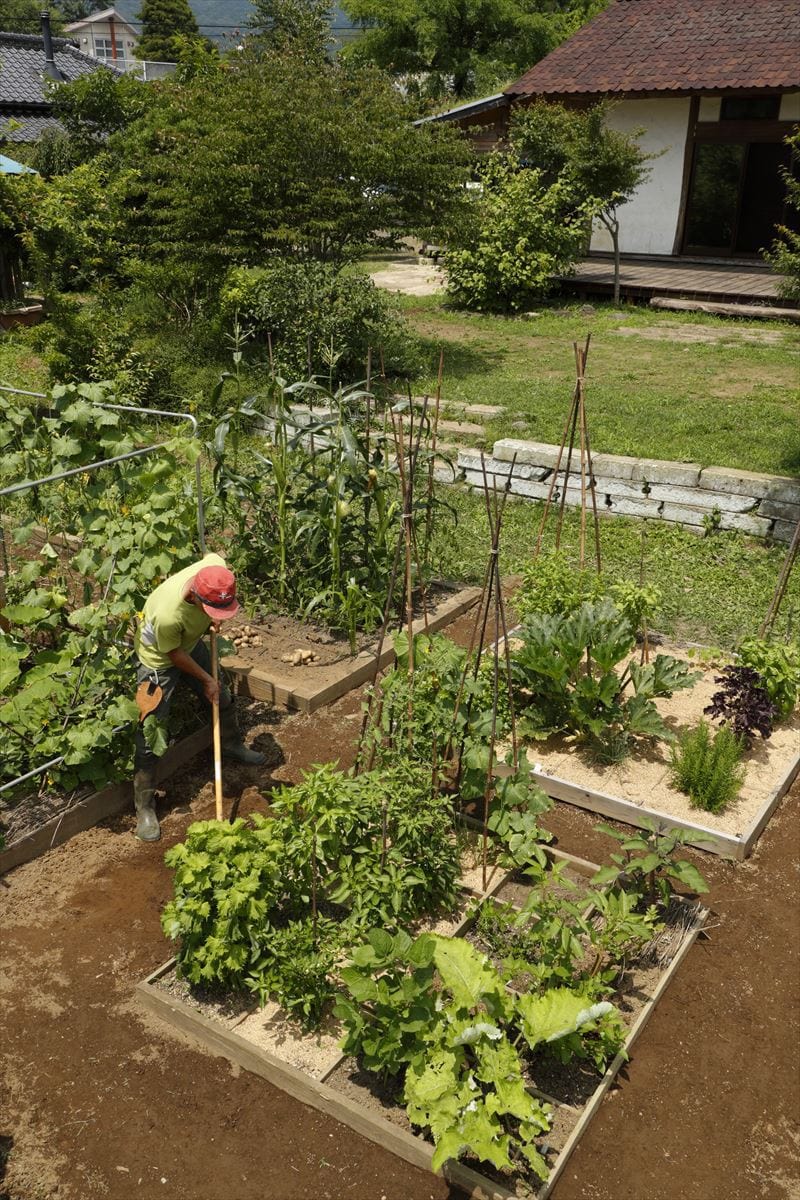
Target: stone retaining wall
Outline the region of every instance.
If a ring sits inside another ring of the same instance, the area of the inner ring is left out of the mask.
[[[594,483],[598,512],[660,519],[700,529],[711,519],[713,527],[740,531],[789,543],[800,518],[800,479],[737,470],[606,454],[593,455]],[[486,473],[504,487],[516,455],[510,493],[534,499],[547,499],[558,457],[558,446],[514,439],[499,439],[485,459]],[[480,450],[461,449],[457,463],[469,485],[483,487]],[[581,497],[579,457],[574,455],[566,492],[566,504],[580,507]],[[553,499],[560,500],[565,475],[562,469],[558,475]]]

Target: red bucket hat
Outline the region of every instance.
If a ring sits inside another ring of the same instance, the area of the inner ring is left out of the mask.
[[[201,569],[194,578],[191,585],[191,594],[197,598],[206,614],[214,621],[226,620],[236,615],[241,609],[236,597],[236,582],[233,573],[225,567],[210,566]]]

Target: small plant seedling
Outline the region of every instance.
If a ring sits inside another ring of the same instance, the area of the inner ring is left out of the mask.
[[[620,843],[621,853],[612,853],[610,857],[613,865],[604,866],[591,878],[594,884],[610,883],[643,898],[650,905],[657,903],[667,907],[673,891],[671,880],[678,880],[697,894],[707,893],[708,886],[701,872],[688,860],[674,858],[676,850],[693,835],[690,830],[676,829],[661,832],[649,821],[644,830],[632,836],[626,832],[619,831],[604,823],[596,825],[596,831],[605,833]]]

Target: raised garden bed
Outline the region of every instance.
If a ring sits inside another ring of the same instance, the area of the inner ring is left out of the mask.
[[[310,713],[334,701],[372,678],[376,670],[377,639],[375,635],[362,640],[358,653],[353,657],[347,639],[331,640],[312,626],[279,617],[258,620],[242,621],[226,631],[226,636],[233,636],[247,625],[261,644],[238,649],[238,653],[223,660],[223,666],[235,677],[237,693],[278,706]],[[414,633],[433,632],[444,629],[475,604],[481,595],[477,587],[440,586],[426,617],[420,616],[414,621]],[[394,662],[395,656],[391,638],[387,636],[381,653],[379,666],[382,671]],[[297,666],[282,660],[297,651],[316,657],[312,660]]]
[[[690,831],[689,844],[722,856],[742,860],[750,855],[764,827],[800,772],[800,713],[777,725],[768,741],[757,739],[742,761],[747,772],[738,799],[719,814],[692,807],[688,797],[670,784],[670,746],[664,741],[651,745],[646,752],[634,752],[617,765],[598,762],[587,748],[566,737],[555,736],[529,745],[529,755],[535,762],[534,778],[549,796],[642,829],[649,823]],[[692,688],[675,693],[671,699],[656,699],[656,707],[673,734],[680,734],[703,718],[703,711],[720,685],[713,683],[719,667],[699,662],[684,649],[659,644],[658,651],[691,663],[703,675]]]
[[[68,805],[65,797],[63,809],[30,833],[17,839],[0,851],[0,875],[35,858],[106,818],[132,807],[132,782],[113,783]],[[158,771],[158,781],[166,779],[182,768],[210,744],[210,727],[206,726],[184,738],[168,749],[160,761]]]
[[[259,1011],[250,995],[206,992],[191,988],[176,976],[174,958],[139,983],[137,993],[144,1006],[180,1031],[198,1038],[209,1050],[262,1077],[307,1104],[330,1115],[414,1165],[431,1170],[433,1147],[429,1141],[414,1133],[402,1105],[397,1103],[391,1085],[363,1071],[355,1059],[346,1057],[337,1046],[342,1033],[332,1017],[317,1033],[305,1034],[273,1004]],[[562,1066],[555,1062],[547,1075],[537,1074],[537,1086],[527,1083],[530,1091],[553,1106],[553,1127],[540,1138],[539,1148],[550,1168],[549,1180],[540,1187],[487,1170],[488,1174],[465,1162],[449,1160],[442,1171],[449,1181],[477,1200],[514,1200],[518,1197],[547,1198],[659,1000],[702,927],[707,913],[699,906],[677,898],[672,902],[668,924],[623,977],[618,1004],[627,1032],[624,1045],[603,1074],[582,1064]],[[513,888],[516,899],[524,900],[525,883],[499,872],[480,904],[493,904],[492,896]],[[595,871],[595,865],[551,849],[552,859],[566,861],[568,871],[581,878]],[[457,912],[447,928],[432,922],[426,926],[448,934],[468,932],[476,914],[459,918]]]

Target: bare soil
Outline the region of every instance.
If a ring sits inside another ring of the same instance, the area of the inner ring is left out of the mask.
[[[132,814],[105,823],[0,879],[0,985],[4,1013],[0,1086],[0,1195],[15,1200],[94,1200],[347,1200],[458,1200],[445,1181],[411,1167],[329,1118],[174,1034],[134,1002],[134,985],[171,953],[160,931],[159,914],[172,889],[162,853],[183,837],[190,821],[214,812],[207,754],[168,788],[161,844],[141,844],[132,837]],[[736,865],[689,850],[710,881],[711,927],[683,963],[637,1044],[633,1055],[553,1191],[553,1200],[792,1200],[800,1194],[798,1103],[800,1095],[800,924],[799,920],[800,784],[796,784],[779,808],[749,861]],[[352,762],[359,722],[358,695],[350,695],[325,712],[258,721],[255,744],[273,747],[277,764],[263,774],[242,767],[226,771],[226,797],[240,801],[240,811],[266,807],[270,788],[280,779],[293,780],[314,761]],[[564,850],[601,862],[615,847],[587,813],[559,803],[543,820]],[[469,616],[452,628],[452,636],[469,637]]]
[[[245,629],[262,644],[238,646],[235,654],[223,659],[223,665],[230,667],[255,666],[264,674],[302,682],[321,688],[338,678],[338,668],[360,655],[373,656],[378,647],[379,631],[361,632],[356,635],[356,657],[352,652],[347,636],[335,635],[324,626],[295,619],[286,615],[256,611],[252,618],[242,617],[230,622],[225,629],[225,635],[230,641],[245,635]],[[426,590],[425,603],[428,612],[434,611],[437,605],[457,592],[462,585],[436,582]],[[314,654],[314,659],[297,666],[286,660],[299,651],[305,655]],[[417,594],[414,605],[414,617],[422,616],[424,610],[421,596]],[[391,644],[391,639],[402,618],[391,621],[386,644]]]

